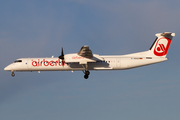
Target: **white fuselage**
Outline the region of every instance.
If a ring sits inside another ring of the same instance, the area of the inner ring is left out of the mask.
[[[61,59],[57,58],[21,58],[17,60],[22,60],[19,62],[15,62],[7,66],[4,70],[11,71],[70,71],[85,70],[85,65],[77,63],[64,63]],[[165,61],[168,59],[166,58],[148,57],[139,57],[121,56],[100,56],[105,59],[103,60],[105,61],[89,62],[87,64],[88,70],[117,70],[128,69],[142,66],[160,62]],[[84,59],[83,57],[82,59]]]

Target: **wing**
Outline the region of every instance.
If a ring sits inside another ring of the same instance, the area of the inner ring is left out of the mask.
[[[89,48],[89,46],[83,46],[78,53],[78,55],[86,58],[93,58],[93,56],[92,52]]]
[[[104,57],[103,59],[100,55],[96,54],[92,54],[92,52],[89,48],[89,46],[83,46],[78,53],[74,54],[67,54],[64,56],[66,64],[67,63],[76,63],[78,62],[80,64],[88,64],[86,63],[91,62],[104,61]]]

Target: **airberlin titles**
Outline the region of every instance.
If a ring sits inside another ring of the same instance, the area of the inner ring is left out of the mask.
[[[68,66],[68,64],[66,63],[64,63],[66,62],[60,59],[53,61],[55,60],[51,60],[49,61],[45,59],[41,60],[39,59],[37,60],[32,60],[32,66],[36,67],[37,66],[66,66],[64,65]],[[72,59],[86,59],[84,57],[78,56],[73,56]]]
[[[64,61],[59,59],[55,61],[53,60],[47,61],[49,60],[43,59],[44,60],[37,59],[39,60],[32,60],[32,66],[36,67],[37,66],[66,66],[64,65],[68,66],[68,64],[64,62]]]

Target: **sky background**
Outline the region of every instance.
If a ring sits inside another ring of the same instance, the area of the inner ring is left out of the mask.
[[[126,0],[124,1],[114,0],[23,0],[13,1],[15,0],[3,0],[0,5],[0,92],[0,120],[154,120],[180,120],[180,57],[179,52],[180,40],[180,1],[174,0]],[[81,71],[69,72],[40,72],[15,72],[15,78],[11,77],[11,72],[4,71],[4,67],[11,63],[18,58],[37,57],[50,57],[53,55],[56,57],[60,55],[61,46],[65,53],[77,53],[83,45],[89,45],[93,53],[104,55],[121,55],[135,52],[139,52],[148,50],[154,41],[156,32],[175,32],[176,36],[174,37],[167,56],[169,60],[165,62],[143,67],[128,70],[116,71],[92,71],[88,80],[85,80]]]

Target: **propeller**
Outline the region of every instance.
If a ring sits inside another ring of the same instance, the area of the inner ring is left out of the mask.
[[[58,58],[62,60],[61,62],[63,67],[65,65],[64,60],[64,55],[63,48],[62,46],[61,54]]]
[[[58,58],[62,60],[64,60],[64,55],[63,48],[62,46],[61,54]]]

